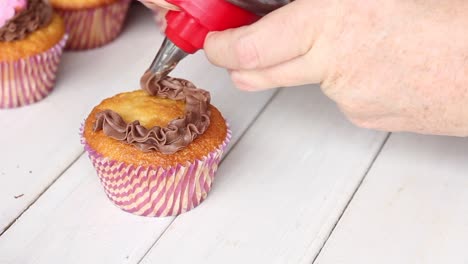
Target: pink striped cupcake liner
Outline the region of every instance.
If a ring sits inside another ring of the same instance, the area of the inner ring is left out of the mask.
[[[100,47],[116,39],[122,30],[131,0],[119,0],[114,3],[100,7],[80,10],[71,10],[56,8],[56,11],[61,15],[64,20],[70,39],[67,44],[66,49],[69,50],[85,50]]]
[[[52,91],[55,84],[56,75],[63,49],[67,41],[66,33],[58,43],[48,50],[39,54],[13,61],[0,61],[0,108],[12,108],[19,107],[31,104],[41,100],[47,96]]]
[[[231,132],[228,127],[227,137],[220,146],[201,159],[167,168],[155,166],[137,166],[109,159],[97,152],[88,145],[82,136],[82,142],[97,173],[107,196],[116,206],[125,211],[137,215],[151,217],[160,217],[173,216],[188,212],[203,202],[211,189],[214,178],[223,154],[231,138]]]

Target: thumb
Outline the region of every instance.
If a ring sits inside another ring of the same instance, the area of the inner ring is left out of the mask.
[[[287,61],[305,54],[312,48],[315,37],[319,28],[316,21],[320,21],[317,17],[323,14],[320,9],[320,4],[316,3],[322,1],[314,0],[297,0],[267,15],[257,22],[249,26],[218,32],[214,32],[208,35],[204,46],[207,57],[214,64],[226,68],[236,70],[249,70],[268,67]]]

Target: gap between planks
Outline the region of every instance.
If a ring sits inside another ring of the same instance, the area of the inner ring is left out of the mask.
[[[84,153],[84,151],[81,151],[81,152],[65,169],[61,171],[57,177],[45,188],[36,196],[30,204],[28,204],[26,208],[14,219],[0,232],[0,237],[8,230],[12,227],[17,220],[33,205],[43,196],[43,194],[47,192],[53,184],[67,172],[69,168],[73,166],[82,156]]]
[[[385,146],[392,134],[393,133],[387,133],[387,134],[381,145],[376,153],[376,154],[370,163],[357,187],[356,188],[345,206],[342,211],[332,228],[325,239],[324,239],[323,243],[315,256],[310,264],[314,264],[333,233],[341,220],[344,214],[347,210],[352,201],[353,201],[356,194],[365,180],[376,161],[380,155]]]
[[[73,160],[65,169],[61,171],[55,179],[35,197],[31,203],[27,205],[27,207],[14,219],[0,232],[0,237],[14,225],[18,219],[22,217],[24,213],[30,209],[34,205],[58,180],[60,178],[85,154],[82,150],[81,153],[75,158]],[[248,125],[234,145],[230,149],[226,154],[225,157],[229,154],[230,150],[232,150],[242,138],[259,117],[271,103],[278,94],[280,90],[279,89],[273,93],[273,94],[250,123]],[[138,262],[140,263],[157,242],[164,234],[169,227],[175,221],[175,217],[171,222],[166,228],[164,232],[157,238],[151,247],[147,250],[143,256]]]
[[[264,112],[277,96],[281,90],[281,88],[277,89],[274,93],[248,125],[246,128],[239,137],[239,138],[232,146],[229,150],[223,157],[222,161],[220,163],[221,166],[222,164],[225,159],[229,154],[237,145],[258,119]],[[151,250],[165,234],[169,228],[174,222],[177,218],[179,216],[175,216],[172,220],[167,226],[162,233],[158,236],[154,242],[146,251],[143,255],[137,262],[137,264],[140,264],[145,258]],[[380,149],[379,152],[380,154]]]

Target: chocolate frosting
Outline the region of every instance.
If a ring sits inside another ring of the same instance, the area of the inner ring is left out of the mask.
[[[42,0],[29,0],[28,3],[27,8],[21,12],[17,14],[2,27],[0,29],[0,41],[5,41],[9,42],[24,39],[28,34],[33,32],[40,28],[49,24],[51,20],[53,12],[51,7],[46,1]]]
[[[164,128],[156,126],[150,129],[143,127],[138,120],[130,123],[126,123],[119,114],[111,110],[107,110],[97,113],[94,131],[98,131],[103,130],[104,134],[113,138],[133,145],[145,152],[154,150],[159,151],[164,154],[172,154],[189,145],[193,140],[206,131],[210,124],[210,114],[209,107],[211,98],[209,92],[195,87],[191,82],[181,79],[168,77],[164,77],[147,72],[141,79],[142,88],[151,95],[174,100],[184,100],[186,104],[185,113],[183,117],[173,120]]]

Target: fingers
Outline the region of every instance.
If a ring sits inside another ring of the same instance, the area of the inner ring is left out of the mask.
[[[262,90],[271,88],[303,85],[313,83],[320,83],[325,73],[325,64],[320,62],[322,56],[314,56],[312,52],[310,54],[296,58],[286,62],[271,67],[255,70],[247,70],[231,71],[231,77],[233,81],[238,88],[243,90],[254,91]]]
[[[157,10],[159,8],[163,8],[173,10],[179,10],[178,7],[174,6],[175,5],[170,4],[163,0],[140,0],[145,6],[153,10]]]
[[[277,10],[269,14],[256,23],[252,25],[226,31],[211,33],[207,38],[205,42],[205,51],[209,59],[214,64],[226,68],[236,70],[249,70],[263,68],[275,65],[279,63],[293,59],[305,54],[310,50],[314,42],[314,38],[317,34],[317,27],[313,21],[317,21],[314,17],[319,10],[313,10],[310,6],[313,0],[307,0],[305,1],[296,1]]]

